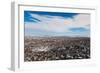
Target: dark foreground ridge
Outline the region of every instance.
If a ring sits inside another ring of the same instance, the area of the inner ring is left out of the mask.
[[[34,61],[40,61],[55,60],[60,60],[75,59],[89,59],[90,57],[90,38],[86,37],[70,37],[72,38],[68,37],[34,37],[28,38],[30,37],[25,37],[24,46],[24,60],[25,62]]]

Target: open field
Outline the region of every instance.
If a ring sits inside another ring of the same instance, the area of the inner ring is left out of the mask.
[[[90,38],[86,37],[65,37],[61,36],[63,37],[25,37],[24,44],[24,60],[25,62],[34,61],[40,61],[55,60],[60,60],[75,59],[89,59],[90,57]]]

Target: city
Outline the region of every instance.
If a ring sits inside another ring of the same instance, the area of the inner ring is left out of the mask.
[[[56,60],[62,60],[77,59],[89,59],[90,57],[90,38],[86,37],[66,37],[60,36],[62,37],[25,37],[24,46],[24,60],[25,62],[32,61],[41,61]]]

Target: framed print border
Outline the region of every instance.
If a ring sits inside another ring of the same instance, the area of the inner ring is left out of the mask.
[[[96,19],[95,21],[96,17],[96,9],[95,7],[81,6],[80,7],[70,6],[65,7],[59,6],[48,6],[34,5],[30,3],[25,3],[27,4],[23,3],[13,2],[11,8],[12,8],[11,11],[11,40],[12,38],[11,45],[12,43],[11,48],[11,69],[15,71],[23,70],[38,69],[44,69],[48,67],[49,65],[49,68],[62,67],[77,66],[94,65],[96,60],[96,51],[96,47],[94,43],[95,39],[94,40],[95,36],[95,32],[94,34],[96,28],[95,27],[96,21],[95,23]],[[23,34],[24,36],[24,25],[20,25],[23,24],[24,20],[23,15],[23,11],[25,10],[29,10],[40,11],[44,11],[59,12],[73,12],[86,13],[90,13],[91,15],[91,59],[85,60],[87,59],[81,60],[68,60],[52,61],[43,61],[35,62],[25,63],[24,60],[24,47],[21,45],[25,44],[23,43],[24,39]],[[93,49],[94,47],[95,49]]]

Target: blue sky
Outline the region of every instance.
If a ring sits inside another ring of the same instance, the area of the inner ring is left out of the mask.
[[[90,14],[76,13],[70,13],[54,12],[50,12],[34,11],[24,11],[24,18],[25,32],[25,36],[67,36],[78,37],[76,36],[80,37],[78,36],[85,37],[89,37],[90,35]]]

